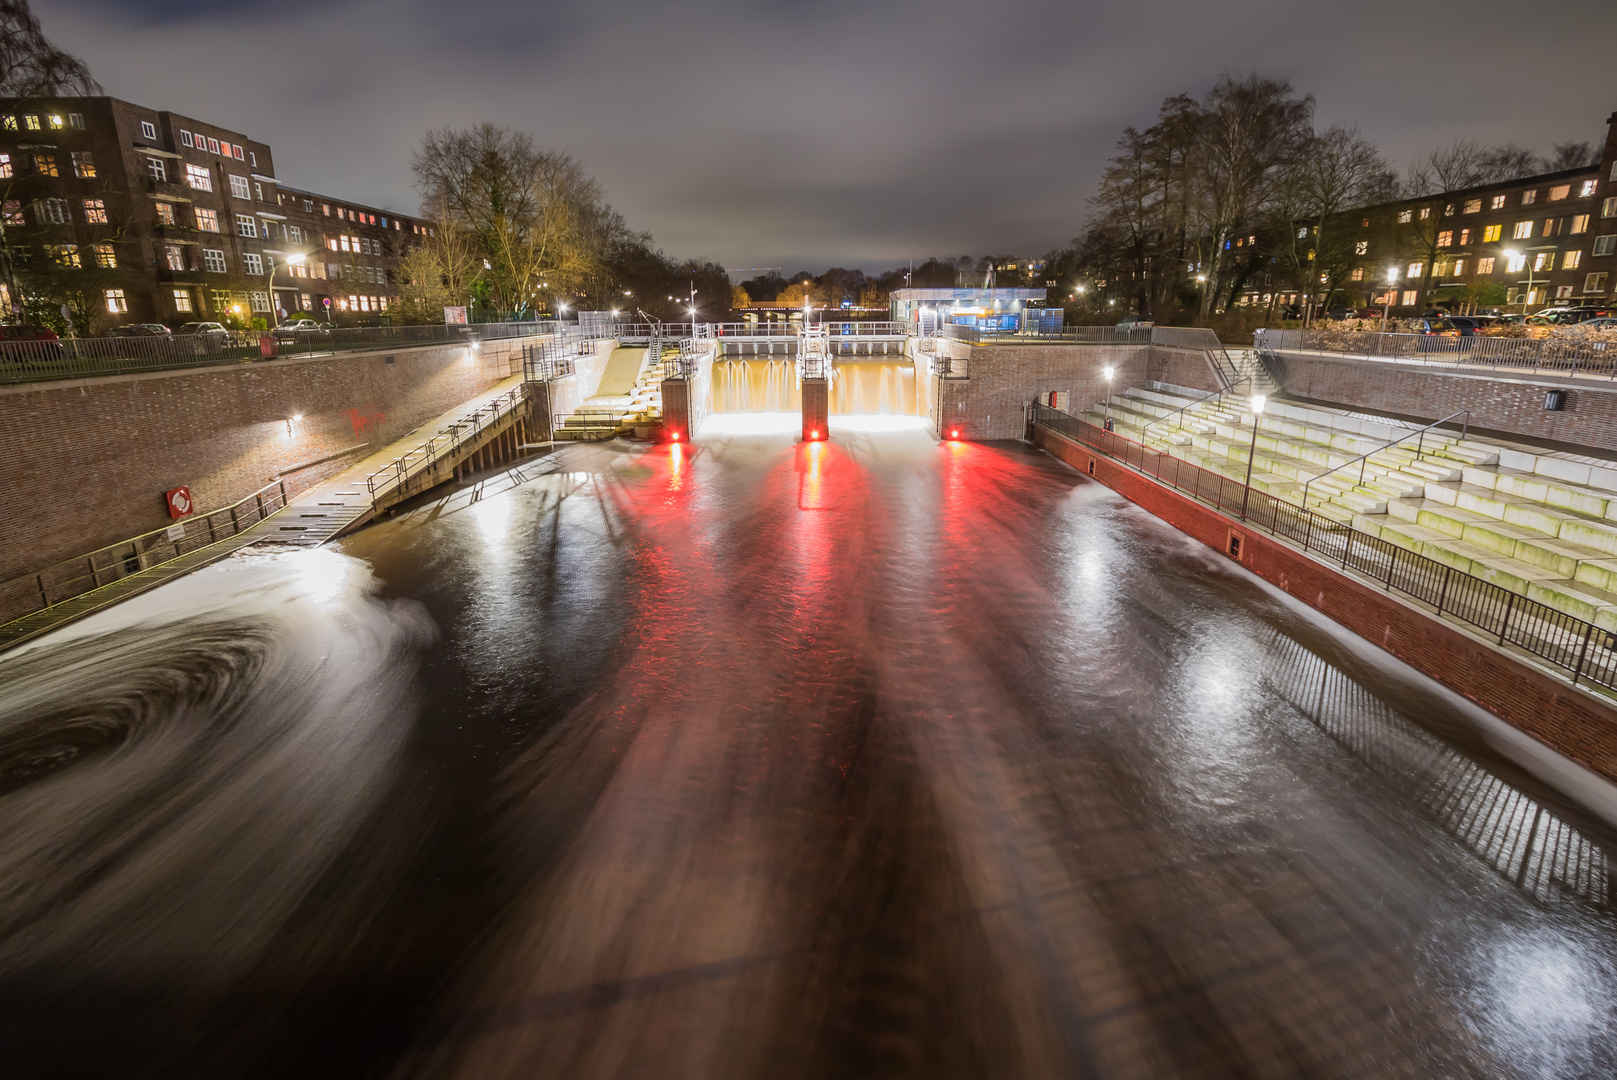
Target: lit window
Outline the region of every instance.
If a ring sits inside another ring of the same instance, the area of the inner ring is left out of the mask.
[[[244,160],[245,154],[242,146],[238,144],[232,146],[233,156],[235,160]]]
[[[1483,242],[1487,243],[1496,242],[1501,239],[1502,231],[1502,224],[1492,224],[1484,227],[1483,238]]]
[[[1570,226],[1568,230],[1570,234],[1581,234],[1587,232],[1590,224],[1590,215],[1574,215],[1570,220]]]
[[[207,149],[209,153],[220,154],[220,142],[215,138],[209,137],[207,140]]]
[[[244,273],[251,275],[259,275],[263,273],[262,257],[256,253],[243,253]]]
[[[78,268],[82,266],[77,246],[73,244],[63,244],[61,245],[46,245],[46,251],[50,258],[57,266],[65,268]]]
[[[270,311],[269,298],[266,292],[258,291],[248,293],[251,309],[254,313],[266,313]]]
[[[194,147],[193,137],[190,131],[182,129],[179,133],[180,142],[184,146],[190,148]]]
[[[1466,270],[1467,260],[1464,258],[1455,259],[1452,272],[1454,276],[1463,276]]]
[[[210,208],[195,207],[193,211],[197,230],[219,233],[220,229],[217,211]]]
[[[1597,193],[1599,183],[1597,179],[1592,179],[1581,182],[1579,193],[1579,197],[1590,197]]]
[[[1480,212],[1481,208],[1481,198],[1471,199],[1465,201],[1463,209],[1464,213],[1468,214]]]
[[[1355,254],[1360,255],[1365,255],[1368,251],[1368,241],[1360,241],[1355,244]]]
[[[1563,253],[1562,270],[1568,270],[1580,268],[1583,251],[1579,250],[1570,250]]]
[[[85,122],[83,114],[79,113],[69,113],[68,118],[69,126],[74,129],[81,130],[85,130]]]
[[[1426,220],[1430,217],[1431,211],[1431,207],[1421,207],[1419,213],[1418,217],[1422,220]]]
[[[1606,256],[1617,252],[1617,234],[1602,235],[1595,238],[1592,252],[1593,256]]]
[[[236,232],[240,237],[257,238],[256,219],[250,215],[238,215],[236,217]]]
[[[41,126],[39,119],[36,115],[28,115],[24,117],[24,127],[28,130],[39,130]]]
[[[1522,271],[1526,265],[1526,256],[1522,254],[1507,255],[1506,273],[1516,273]]]
[[[1569,197],[1571,189],[1569,184],[1555,185],[1549,190],[1548,201],[1558,201]]]
[[[1609,197],[1603,201],[1601,216],[1607,218],[1617,216],[1617,197]]]
[[[72,158],[75,175],[85,179],[95,178],[97,174],[92,152],[72,152]]]
[[[58,114],[51,114],[48,118],[47,122],[49,127],[54,130],[61,130],[65,125],[64,118]]]
[[[1417,302],[1419,294],[1417,291],[1406,291],[1402,293],[1402,306],[1414,306]]]
[[[155,158],[147,158],[147,171],[153,180],[159,182],[166,182],[166,169],[165,164],[161,159]]]
[[[35,171],[40,175],[50,177],[57,177],[59,172],[55,156],[51,154],[35,153],[34,158]]]
[[[228,178],[232,196],[241,199],[247,199],[251,197],[248,178],[232,174]]]
[[[1444,248],[1453,246],[1454,235],[1452,230],[1445,230],[1438,233],[1435,246]]]
[[[86,222],[92,224],[104,224],[108,223],[108,218],[104,200],[100,199],[84,199],[83,204],[83,210]]]
[[[1502,195],[1495,195],[1490,200],[1490,209],[1495,210],[1501,209],[1505,207],[1506,196]]]
[[[165,258],[167,269],[181,271],[187,270],[183,249],[177,245],[165,245]]]
[[[124,289],[108,289],[104,291],[107,311],[112,314],[118,314],[127,313],[128,307]]]
[[[157,139],[157,132],[154,124],[148,121],[141,121],[140,126],[142,137],[149,139]]]
[[[1468,246],[1471,242],[1472,230],[1468,228],[1460,229],[1459,244],[1461,247]]]
[[[1553,252],[1539,252],[1534,255],[1533,271],[1535,272],[1554,269],[1555,255]]]
[[[1362,281],[1364,278],[1364,270],[1361,268],[1356,268],[1351,273],[1349,278],[1353,281]]]
[[[222,273],[227,269],[224,250],[219,249],[202,249],[204,268],[208,271]]]
[[[41,224],[65,224],[68,220],[68,205],[66,200],[57,198],[41,200],[37,203],[39,216]]]
[[[1522,192],[1521,201],[1521,205],[1530,205],[1536,202],[1538,194],[1536,190]]]
[[[1533,221],[1523,221],[1515,223],[1513,231],[1513,239],[1524,239],[1531,238],[1533,234]]]
[[[20,201],[16,200],[6,200],[3,205],[4,222],[8,225],[24,225],[26,222]]]
[[[1405,224],[1410,223],[1413,219],[1413,212],[1408,210],[1398,212],[1397,220],[1399,224]]]
[[[209,191],[213,190],[210,171],[205,167],[188,163],[185,167],[187,185],[195,190]]]
[[[0,123],[4,130],[13,131],[18,130],[18,125],[17,118],[13,115],[6,115]]]
[[[1607,273],[1603,272],[1587,274],[1583,289],[1583,293],[1600,293],[1604,291]]]
[[[329,204],[322,203],[321,207],[323,215],[330,216],[331,210]]]
[[[216,314],[223,315],[230,311],[233,304],[232,296],[228,291],[220,290],[211,290],[211,297],[212,307]]]
[[[160,201],[155,204],[157,218],[160,224],[167,225],[176,225],[176,220],[173,205],[169,203]]]
[[[92,245],[93,255],[97,266],[109,269],[113,269],[117,267],[116,253],[113,245],[109,244]]]
[[[13,174],[11,159],[9,154],[0,154],[0,178],[10,178]]]
[[[1423,263],[1419,262],[1414,262],[1409,265],[1406,276],[1410,280],[1421,278],[1423,270]]]
[[[1480,257],[1477,262],[1477,271],[1478,275],[1491,275],[1494,271],[1495,260],[1494,257]]]
[[[188,289],[174,289],[172,292],[174,307],[177,313],[190,313],[194,311],[191,294]]]

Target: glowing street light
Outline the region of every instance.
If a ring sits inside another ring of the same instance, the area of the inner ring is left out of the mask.
[[[1394,298],[1396,284],[1400,273],[1396,267],[1390,267],[1387,272],[1388,293],[1383,308],[1383,315],[1381,331],[1386,333],[1388,314]]]
[[[1502,252],[1513,261],[1520,260],[1521,265],[1527,269],[1528,275],[1528,290],[1522,301],[1522,313],[1525,321],[1527,310],[1530,305],[1534,286],[1534,269],[1528,261],[1525,253],[1514,249],[1507,248]]]
[[[1250,405],[1253,415],[1253,431],[1244,486],[1241,516],[1245,520],[1247,513],[1247,506],[1251,488],[1251,480],[1255,456],[1256,438],[1258,433],[1259,419],[1267,402],[1264,394],[1253,394],[1250,400]]]
[[[1105,427],[1107,431],[1113,431],[1113,423],[1110,414],[1110,407],[1112,395],[1112,380],[1115,369],[1111,366],[1105,366],[1103,370],[1103,376],[1106,382],[1107,394],[1106,398]]]

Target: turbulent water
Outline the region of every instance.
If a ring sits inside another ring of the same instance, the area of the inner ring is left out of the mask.
[[[713,366],[712,399],[715,413],[776,413],[801,411],[801,390],[792,356],[718,360]],[[868,359],[845,358],[833,364],[829,406],[832,416],[913,416],[918,413],[913,363],[882,362]]]
[[[1024,447],[934,443],[919,431],[834,427],[834,442],[800,447],[785,435],[708,436],[693,447],[580,446],[427,499],[328,551],[236,558],[0,659],[0,1044],[25,1076],[1362,1076],[1596,1077],[1617,1073],[1617,937],[1609,871],[1611,791],[1094,484]]]

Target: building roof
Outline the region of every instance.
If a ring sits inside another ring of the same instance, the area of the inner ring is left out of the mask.
[[[892,291],[891,298],[900,301],[933,302],[951,302],[957,300],[992,301],[1041,300],[1046,298],[1047,292],[1046,288],[907,288]]]

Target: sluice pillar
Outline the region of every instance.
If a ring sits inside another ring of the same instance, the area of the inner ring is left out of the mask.
[[[805,324],[799,335],[797,367],[801,386],[802,416],[802,441],[822,441],[829,438],[828,419],[832,365],[827,334],[823,326],[809,326],[805,317]]]

